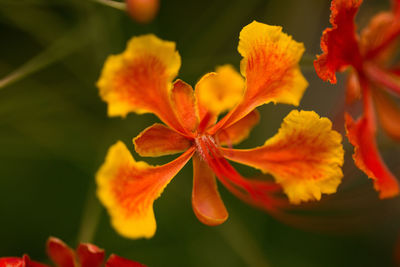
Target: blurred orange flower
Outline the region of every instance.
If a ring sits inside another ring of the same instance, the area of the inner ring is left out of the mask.
[[[76,251],[74,251],[58,238],[50,237],[47,243],[47,252],[51,260],[59,267],[99,267],[103,266],[105,254],[104,250],[94,245],[86,243],[81,243],[78,247]],[[25,255],[21,258],[13,257],[0,258],[0,267],[49,267],[48,265],[33,261],[30,260],[29,256]],[[107,267],[146,267],[139,263],[125,259],[116,255],[112,254],[104,265]]]
[[[135,161],[126,146],[119,141],[109,149],[106,159],[97,174],[98,196],[110,213],[113,225],[120,234],[128,238],[152,237],[156,231],[153,203],[170,181],[191,158],[193,159],[193,173],[192,207],[198,219],[208,225],[219,225],[227,219],[228,213],[218,191],[215,175],[223,185],[235,195],[251,204],[270,210],[288,202],[272,196],[281,186],[291,202],[296,204],[302,201],[319,200],[322,193],[334,193],[342,178],[343,152],[340,135],[331,129],[331,122],[326,118],[321,118],[313,111],[291,111],[284,120],[278,133],[262,146],[252,149],[232,149],[233,145],[245,139],[260,117],[255,108],[269,102],[298,105],[307,84],[300,70],[298,63],[304,51],[304,47],[282,31],[281,27],[252,22],[241,30],[238,51],[243,57],[241,64],[241,75],[230,65],[219,66],[215,72],[204,75],[193,88],[181,80],[171,81],[177,76],[181,61],[174,42],[164,41],[151,34],[132,38],[122,54],[109,56],[97,85],[103,100],[108,103],[108,116],[126,116],[128,112],[144,113],[148,112],[156,114],[164,124],[157,123],[147,128],[133,140],[136,152],[142,156],[158,156],[184,152],[181,156],[163,166],[151,166],[144,162]],[[240,175],[230,164],[227,159],[251,166],[273,175],[277,184],[270,181],[247,179]],[[226,115],[217,122],[218,116],[227,111]]]
[[[143,23],[147,23],[151,21],[152,21],[157,14],[159,9],[160,1],[158,0],[126,0],[127,10],[129,14],[132,18],[138,22]]]
[[[347,103],[352,103],[362,97],[363,114],[356,122],[347,112],[345,117],[348,138],[355,148],[353,156],[356,165],[370,177],[374,180],[374,188],[380,192],[380,198],[392,197],[399,194],[399,183],[386,166],[381,157],[375,141],[376,128],[375,107],[383,129],[396,140],[400,140],[400,108],[395,102],[391,95],[400,97],[400,70],[398,66],[392,64],[392,60],[400,32],[400,0],[392,0],[392,11],[382,12],[373,17],[367,27],[362,31],[359,37],[356,32],[355,16],[363,0],[332,0],[331,5],[331,14],[330,21],[333,28],[327,28],[323,33],[321,40],[321,47],[323,54],[318,56],[314,63],[316,71],[320,78],[331,83],[336,83],[335,73],[350,68],[347,84]]]

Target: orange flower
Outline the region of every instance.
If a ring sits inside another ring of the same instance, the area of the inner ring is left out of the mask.
[[[86,243],[81,243],[78,247],[76,251],[74,251],[58,238],[50,237],[47,242],[47,252],[51,260],[59,267],[99,267],[103,266],[105,255],[105,251],[94,245]],[[21,258],[13,257],[0,258],[0,267],[48,267],[50,266],[30,260],[29,256],[25,255]],[[145,267],[145,265],[120,257],[112,253],[105,264],[106,267]]]
[[[142,23],[147,23],[153,20],[155,16],[156,16],[159,9],[160,1],[158,0],[126,0],[126,4],[127,10],[130,16],[136,21]]]
[[[380,192],[380,198],[392,197],[399,194],[399,184],[395,177],[387,168],[380,155],[375,142],[376,129],[375,112],[376,107],[382,128],[394,139],[400,140],[400,107],[396,105],[389,93],[400,97],[400,73],[398,67],[393,67],[391,63],[392,56],[400,33],[400,0],[392,0],[392,10],[388,12],[382,12],[373,17],[368,26],[362,31],[360,37],[356,33],[355,16],[363,0],[332,0],[330,21],[333,26],[324,31],[321,40],[321,46],[323,54],[318,56],[314,63],[315,68],[320,78],[331,83],[336,83],[335,73],[351,67],[347,83],[347,103],[352,103],[362,97],[364,114],[355,122],[348,113],[345,117],[348,138],[355,148],[353,156],[356,165],[370,177],[374,180],[374,188]]]
[[[146,129],[133,140],[137,153],[142,156],[157,156],[185,152],[171,162],[161,166],[152,166],[140,161],[135,161],[126,146],[119,141],[109,149],[105,162],[97,173],[98,196],[110,213],[113,225],[120,234],[128,238],[153,237],[156,228],[153,206],[154,200],[159,197],[165,187],[187,162],[192,158],[194,175],[192,197],[193,210],[199,220],[208,225],[219,225],[227,219],[228,213],[220,197],[217,187],[216,178],[235,195],[252,204],[271,211],[284,203],[282,199],[275,198],[271,195],[282,188],[292,203],[320,199],[322,193],[334,193],[342,178],[341,166],[343,162],[343,152],[340,135],[331,129],[331,122],[311,111],[292,111],[284,120],[278,133],[258,148],[245,150],[233,149],[232,145],[241,142],[260,118],[255,108],[269,102],[298,105],[307,84],[300,71],[298,63],[304,51],[304,46],[282,32],[281,27],[252,22],[241,30],[238,49],[243,58],[241,62],[241,75],[228,65],[218,67],[216,71],[203,76],[193,90],[191,86],[180,80],[173,81],[180,67],[180,57],[173,42],[163,41],[152,35],[136,36],[128,43],[127,48],[122,54],[110,56],[107,60],[98,83],[102,99],[107,102],[109,116],[125,116],[130,112],[142,113],[151,112],[158,116],[165,125],[157,123]],[[243,178],[229,163],[227,159],[255,167],[266,173],[274,175],[277,184],[270,181]],[[218,115],[229,110],[222,119],[217,122]]]

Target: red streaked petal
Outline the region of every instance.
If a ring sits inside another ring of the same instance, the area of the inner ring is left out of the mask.
[[[106,263],[106,267],[146,267],[146,265],[133,261],[127,259],[116,255],[112,253]]]
[[[0,258],[0,267],[25,267],[25,263],[23,259],[22,258],[14,257],[3,257],[5,258]]]
[[[397,75],[390,72],[372,63],[369,63],[364,65],[364,70],[367,75],[368,79],[376,85],[398,96],[400,96],[400,79]]]
[[[374,101],[376,106],[380,124],[389,136],[396,140],[400,141],[400,108],[387,93],[379,90],[374,90],[373,95]]]
[[[194,92],[192,87],[186,83],[181,80],[177,80],[174,84],[171,94],[171,99],[174,110],[177,117],[181,124],[189,133],[194,132],[198,125],[198,120],[199,122],[198,116],[196,110]]]
[[[326,118],[320,118],[315,112],[299,111],[294,110],[286,116],[278,133],[267,141],[263,146],[257,148],[242,150],[220,148],[225,157],[231,160],[257,168],[266,173],[271,173],[275,179],[283,188],[292,203],[298,204],[302,201],[319,200],[322,193],[330,194],[335,192],[343,176],[341,169],[344,153],[341,143],[342,138],[339,133],[331,129],[332,123]]]
[[[160,166],[153,166],[141,161],[139,162],[135,161],[127,148],[121,141],[110,147],[104,163],[96,174],[96,179],[98,187],[97,192],[99,199],[107,209],[111,217],[112,223],[116,231],[126,238],[149,238],[153,236],[156,230],[156,225],[153,208],[153,202],[159,197],[166,186],[187,162],[194,153],[194,147],[190,148],[182,155],[171,162]]]
[[[94,245],[81,243],[78,247],[76,251],[79,259],[80,265],[82,267],[101,267],[105,257],[105,253],[103,249],[101,249]]]
[[[332,28],[325,29],[321,38],[321,47],[323,54],[319,55],[314,62],[314,66],[318,75],[322,80],[336,83],[336,78],[335,73],[341,70],[348,65],[352,65],[357,69],[359,69],[361,65],[361,57],[355,32],[356,28],[354,21],[356,15],[363,0],[332,0],[331,5],[331,14],[330,21]]]
[[[59,267],[74,267],[76,266],[75,259],[75,252],[69,247],[61,240],[57,238],[53,237],[50,237],[47,242],[47,253],[50,259]]]
[[[264,24],[254,21],[243,28],[240,34],[240,38],[238,48],[239,53],[243,56],[241,63],[241,74],[246,77],[246,86],[244,95],[240,103],[230,112],[215,126],[208,132],[213,136],[218,130],[229,126],[241,119],[257,107],[270,102],[298,105],[308,84],[301,72],[298,63],[304,51],[304,45],[293,40],[292,37],[282,32],[282,28],[278,26],[273,26]]]
[[[135,112],[140,114],[148,112],[154,113],[165,123],[178,131],[183,131],[183,130],[176,118],[170,103],[170,91],[172,86],[171,82],[177,74],[180,67],[181,62],[179,54],[175,49],[175,43],[162,40],[151,34],[134,37],[128,42],[126,50],[122,54],[109,56],[105,63],[100,77],[97,83],[100,93],[101,98],[108,104],[108,112],[109,116],[120,116],[124,117],[130,112]]]
[[[218,225],[224,222],[228,217],[228,213],[223,202],[222,201],[218,191],[214,173],[209,167],[207,163],[201,159],[196,153],[193,157],[193,170],[194,176],[193,181],[192,202],[192,206],[195,214],[200,221],[205,224],[211,226]]]
[[[252,129],[259,121],[260,116],[258,110],[254,110],[235,123],[228,127],[219,131],[216,135],[216,138],[220,145],[226,145],[231,146],[239,143],[243,140],[247,138],[249,134]]]
[[[374,187],[380,194],[380,198],[384,198],[393,197],[399,194],[399,186],[398,182],[391,172],[387,168],[382,159],[377,148],[375,140],[375,133],[374,128],[366,117],[362,117],[355,122],[350,115],[346,113],[345,119],[346,121],[346,128],[348,139],[354,147],[354,151],[353,158],[357,167],[361,169],[365,173],[374,181]]]
[[[276,199],[271,195],[281,189],[280,186],[275,183],[268,181],[251,179],[247,179],[241,176],[228,162],[222,155],[220,150],[210,136],[204,136],[196,140],[197,148],[203,160],[205,160],[209,166],[214,172],[223,185],[232,193],[239,198],[248,203],[266,210],[272,210],[279,205],[287,205],[286,201]]]
[[[137,153],[142,156],[159,156],[173,154],[185,151],[191,146],[191,142],[187,138],[165,126],[157,123],[147,128],[135,138],[133,140],[134,146]]]

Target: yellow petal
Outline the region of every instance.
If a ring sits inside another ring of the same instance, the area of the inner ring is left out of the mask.
[[[290,201],[296,204],[302,201],[319,200],[322,193],[330,194],[335,192],[343,176],[341,169],[343,162],[344,152],[341,143],[341,135],[332,129],[332,125],[329,119],[325,118],[320,118],[314,111],[298,111],[294,110],[285,118],[279,131],[275,136],[266,141],[263,146],[253,149],[240,150],[221,148],[226,158],[257,168],[266,173],[272,174],[277,182],[282,186],[284,191],[288,196]]]
[[[230,65],[224,65],[216,68],[216,72],[204,75],[199,81],[196,86],[197,99],[200,105],[206,108],[210,112],[217,115],[221,113],[229,110],[239,103],[243,96],[244,88],[245,86],[243,77]]]
[[[190,149],[172,162],[161,166],[151,166],[144,162],[136,162],[133,158],[125,145],[120,141],[109,148],[105,162],[101,167],[96,175],[96,180],[98,187],[97,193],[100,200],[107,209],[111,217],[112,224],[118,233],[127,238],[149,238],[153,236],[156,230],[156,225],[153,208],[153,201],[159,197],[163,190],[170,181],[192,156],[194,150]]]
[[[180,67],[181,62],[179,54],[175,49],[175,43],[161,40],[154,35],[150,34],[137,37],[133,37],[128,43],[126,50],[122,54],[109,56],[106,61],[99,79],[97,85],[100,91],[100,96],[108,105],[108,112],[109,116],[120,116],[125,117],[129,112],[144,113],[149,112],[154,113],[167,124],[172,127],[179,128],[178,123],[169,102],[169,96],[172,85],[172,81],[176,76]]]
[[[282,28],[278,26],[272,26],[254,21],[242,29],[238,48],[239,53],[243,56],[241,63],[241,74],[246,77],[246,87],[244,95],[240,103],[224,118],[214,127],[209,132],[213,134],[220,129],[231,125],[245,116],[258,106],[271,102],[298,105],[308,84],[301,72],[298,63],[304,51],[304,47],[302,43],[294,41],[292,37],[282,32]]]

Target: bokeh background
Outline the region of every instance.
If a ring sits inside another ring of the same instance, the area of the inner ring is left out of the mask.
[[[0,0],[0,110],[0,256],[20,256],[26,252],[35,260],[47,261],[44,246],[49,235],[59,237],[74,248],[80,241],[91,241],[106,250],[151,266],[396,266],[394,260],[395,248],[400,232],[400,198],[380,201],[369,179],[355,168],[351,158],[352,149],[344,139],[346,151],[345,176],[337,194],[323,198],[321,202],[294,208],[282,222],[264,212],[242,203],[220,185],[221,194],[230,213],[230,218],[222,226],[212,227],[204,226],[194,216],[191,206],[192,167],[189,163],[174,179],[155,203],[155,212],[159,229],[153,239],[129,240],[121,237],[111,228],[108,215],[95,198],[94,175],[104,159],[108,146],[123,139],[137,159],[142,159],[133,151],[132,138],[157,120],[153,115],[129,115],[126,119],[106,117],[106,103],[100,100],[95,84],[105,59],[109,54],[122,52],[129,37],[146,33],[154,33],[163,39],[175,41],[182,58],[182,66],[178,77],[193,85],[205,73],[214,70],[215,66],[230,63],[239,68],[240,56],[237,52],[238,35],[242,27],[254,20],[281,26],[297,40],[305,43],[306,52],[301,63],[302,69],[310,84],[299,108],[313,110],[332,119],[336,128],[343,133],[343,76],[339,75],[338,86],[323,83],[316,75],[311,62],[320,51],[319,41],[322,31],[329,23],[329,0],[220,0],[214,1],[194,0],[188,1],[162,0],[158,16],[149,25],[138,24],[122,11],[88,0]],[[261,121],[241,147],[252,147],[263,144],[265,140],[275,134],[284,116],[295,107],[269,104],[260,108]],[[400,178],[400,146],[379,131],[378,142],[384,158],[393,172]],[[389,9],[389,0],[365,0],[357,19],[359,26],[365,25],[375,12]],[[145,158],[147,162],[160,164],[168,162],[173,157]],[[248,169],[239,168],[246,175]]]

